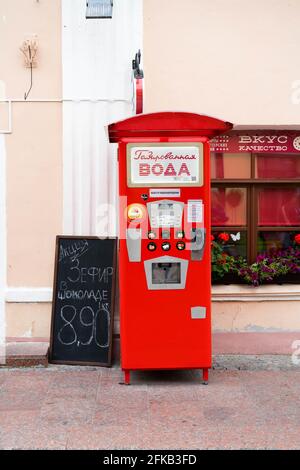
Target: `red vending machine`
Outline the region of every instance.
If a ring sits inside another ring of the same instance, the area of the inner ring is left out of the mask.
[[[208,382],[208,371],[211,366],[211,307],[210,162],[209,139],[231,129],[233,124],[198,114],[179,112],[161,112],[150,114],[143,114],[109,125],[110,142],[118,142],[120,212],[119,217],[119,264],[121,364],[125,374],[125,383],[130,383],[130,371],[152,369],[183,369],[202,368],[204,383]]]

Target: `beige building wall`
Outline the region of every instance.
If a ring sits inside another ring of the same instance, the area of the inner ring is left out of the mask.
[[[145,111],[174,110],[194,111],[230,120],[239,125],[294,125],[298,123],[300,105],[293,101],[295,81],[299,78],[300,58],[298,53],[300,5],[299,0],[255,0],[251,2],[241,0],[143,0],[144,12],[143,66],[145,73]],[[6,332],[8,337],[49,337],[51,302],[26,302],[24,290],[48,288],[52,286],[55,236],[63,231],[62,126],[62,90],[61,35],[62,27],[61,0],[0,0],[0,91],[5,90],[4,97],[12,99],[12,133],[5,136],[7,176],[7,282],[10,293],[6,307]],[[285,331],[300,330],[299,310],[300,286],[286,287],[269,293],[264,287],[256,289],[244,288],[249,298],[245,301],[243,288],[239,287],[238,292],[231,286],[214,288],[213,323],[215,331]],[[22,41],[33,34],[37,35],[38,44],[37,67],[33,72],[33,88],[26,103],[23,98],[29,87],[30,77],[29,69],[25,68],[19,47]],[[253,301],[255,296],[263,296],[263,301]],[[19,288],[23,294],[17,300]]]
[[[299,26],[300,8],[300,0],[183,0],[144,0],[144,66],[146,81],[146,112],[162,110],[183,110],[215,116],[232,122],[238,125],[292,125],[299,124],[299,81],[300,57],[298,51],[300,40],[300,30]]]
[[[19,288],[51,287],[52,283],[55,235],[62,232],[62,128],[61,77],[61,0],[0,0],[0,78],[5,97],[12,100],[12,133],[5,136],[7,179],[7,277],[8,289],[17,292]],[[49,336],[50,303],[11,303],[6,305],[6,324],[7,336]],[[24,101],[24,94],[30,87],[30,70],[24,66],[24,58],[19,48],[24,40],[36,36],[38,44],[37,67],[33,69],[33,86],[27,101]]]

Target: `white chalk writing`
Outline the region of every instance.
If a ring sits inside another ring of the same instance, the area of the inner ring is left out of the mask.
[[[64,323],[58,333],[58,339],[60,343],[66,346],[70,346],[74,344],[78,347],[91,345],[94,339],[95,344],[100,348],[105,348],[109,347],[110,331],[110,318],[109,303],[99,303],[99,308],[95,313],[92,307],[88,306],[84,306],[79,312],[77,316],[78,310],[72,305],[66,305],[61,308],[60,315]],[[90,335],[88,339],[84,341],[82,341],[78,334],[74,325],[74,321],[78,315],[79,319],[78,326],[81,327],[90,328]],[[97,329],[103,322],[107,324],[107,328],[104,329],[105,336],[100,342],[100,335]],[[103,317],[101,322],[101,316]]]
[[[94,282],[101,282],[108,283],[110,277],[113,273],[113,267],[108,267],[104,268],[92,266],[93,267],[80,267],[79,258],[75,260],[75,266],[70,267],[71,275],[67,277],[69,281],[75,283],[79,282],[81,283],[85,283],[89,281]]]
[[[70,258],[73,261],[88,251],[89,245],[88,240],[77,240],[79,241],[75,241],[70,245],[66,247],[60,246],[59,261],[61,261],[66,258]]]
[[[108,299],[108,291],[106,290],[71,290],[65,289],[63,290],[59,290],[58,293],[58,298],[61,300],[70,300],[68,299],[77,300],[82,300],[87,299],[85,300],[103,301],[107,301]]]

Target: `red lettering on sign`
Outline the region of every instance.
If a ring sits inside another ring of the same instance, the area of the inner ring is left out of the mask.
[[[190,173],[186,164],[187,163],[183,163],[181,166],[180,170],[179,171],[178,176],[182,176],[180,175],[185,174],[189,176],[190,176]]]
[[[153,165],[152,165],[145,163],[140,163],[139,166],[139,176],[144,176],[146,177],[151,175],[157,176],[174,177],[184,175],[191,176],[190,172],[186,163],[182,163],[178,172],[178,174],[172,163],[169,163],[165,169],[163,164],[157,163]]]
[[[164,169],[162,164],[156,164],[152,166],[152,173],[157,176],[161,175],[162,174]]]
[[[139,167],[139,176],[149,176],[150,174],[150,165],[148,164],[140,164]]]
[[[164,174],[166,176],[176,176],[176,172],[174,168],[172,163],[169,163],[167,167]]]

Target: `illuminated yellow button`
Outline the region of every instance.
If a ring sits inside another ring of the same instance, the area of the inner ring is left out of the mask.
[[[127,209],[127,213],[128,219],[133,220],[142,219],[144,215],[144,208],[142,205],[136,204],[131,204]]]
[[[176,237],[177,239],[181,239],[184,238],[184,232],[182,231],[177,231],[176,233]]]

